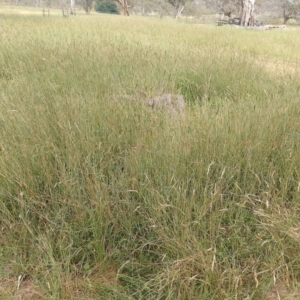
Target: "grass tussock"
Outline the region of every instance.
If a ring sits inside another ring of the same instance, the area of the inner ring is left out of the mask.
[[[32,16],[14,16],[3,14],[1,20],[0,43],[0,289],[8,297],[18,297],[28,286],[36,299],[137,299],[266,299],[275,293],[277,282],[285,287],[281,289],[295,295],[300,277],[299,243],[300,237],[299,211],[300,187],[300,165],[299,78],[294,71],[300,61],[298,31],[270,32],[256,32],[179,23],[168,20],[113,16],[79,16],[71,18]],[[183,94],[188,105],[185,113],[174,117],[167,112],[150,110],[144,104],[145,100],[163,93]],[[18,290],[10,284],[22,274],[26,275]],[[293,64],[293,70],[282,72],[282,66]]]

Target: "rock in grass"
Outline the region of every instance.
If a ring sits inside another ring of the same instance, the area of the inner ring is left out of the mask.
[[[163,94],[150,99],[146,100],[145,104],[153,109],[165,109],[171,112],[171,113],[175,113],[179,112],[180,113],[184,112],[186,104],[183,95]]]

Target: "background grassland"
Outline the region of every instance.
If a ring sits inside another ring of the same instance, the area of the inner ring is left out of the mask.
[[[178,23],[168,20],[113,16],[79,16],[71,18],[32,16],[18,16],[2,14],[0,21],[0,293],[8,299],[24,297],[31,299],[269,299],[278,292],[290,296],[296,292],[300,276],[299,242],[300,238],[300,128],[299,83],[300,40],[298,30],[260,32]],[[186,112],[175,119],[166,112],[150,111],[143,104],[145,100],[161,93],[182,93],[188,105]],[[20,274],[26,275],[17,292],[16,283]]]

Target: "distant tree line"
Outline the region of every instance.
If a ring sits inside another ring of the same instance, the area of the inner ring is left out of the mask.
[[[30,5],[41,7],[57,7],[64,8],[69,7],[71,14],[75,12],[75,7],[82,7],[88,15],[92,9],[102,13],[123,14],[127,16],[134,14],[149,15],[154,14],[162,16],[165,15],[172,15],[175,17],[179,17],[183,14],[190,16],[194,15],[198,16],[207,14],[218,13],[224,17],[228,17],[237,16],[243,18],[243,10],[245,15],[245,7],[249,11],[253,8],[253,14],[259,14],[268,13],[281,18],[285,25],[290,19],[294,19],[300,22],[300,0],[5,0],[10,3],[17,5],[21,4]],[[247,22],[252,22],[251,19]]]
[[[256,0],[255,3],[257,9],[257,13],[272,13],[277,15],[278,17],[282,17],[285,25],[289,19],[294,19],[299,21],[300,17],[300,0]],[[230,17],[235,14],[236,15],[240,15],[243,8],[244,0],[205,0],[206,5],[212,9],[214,9],[220,13],[226,16]],[[202,2],[204,0],[198,0],[198,2]]]

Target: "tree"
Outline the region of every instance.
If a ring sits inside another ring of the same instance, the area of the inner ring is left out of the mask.
[[[115,14],[119,14],[118,8],[116,2],[112,0],[99,0],[96,2],[95,9],[96,11],[102,13]]]
[[[255,0],[243,0],[242,3],[241,23],[241,26],[254,26],[254,18],[255,4]]]
[[[83,8],[86,13],[86,14],[90,14],[91,9],[93,8],[93,4],[94,0],[81,0],[81,4]]]
[[[243,0],[206,0],[206,2],[207,6],[212,8],[213,9],[217,10],[220,14],[224,14],[226,16],[231,17],[233,13],[234,14],[238,14],[238,16],[241,12],[242,4]]]
[[[236,14],[240,16],[240,25],[243,26],[253,26],[254,24],[255,1],[256,0],[215,0],[213,1],[207,0],[207,3],[210,3],[210,6],[214,6],[219,12],[231,18],[232,14]]]
[[[300,1],[298,0],[281,0],[282,15],[284,19],[284,24],[286,24],[290,19],[294,19],[298,20],[300,17]]]
[[[70,0],[70,14],[72,15],[76,15],[75,6],[75,0]]]
[[[128,0],[115,0],[115,2],[116,2],[121,6],[123,10],[124,16],[129,16],[128,4]]]
[[[61,8],[63,11],[67,11],[67,14],[76,15],[75,6],[75,0],[61,0]],[[46,6],[49,7],[50,7],[52,2],[55,2],[52,0],[47,0],[49,3],[50,4]]]
[[[178,18],[180,16],[184,9],[186,4],[186,0],[167,0],[165,1],[172,5],[175,9],[175,18]]]

